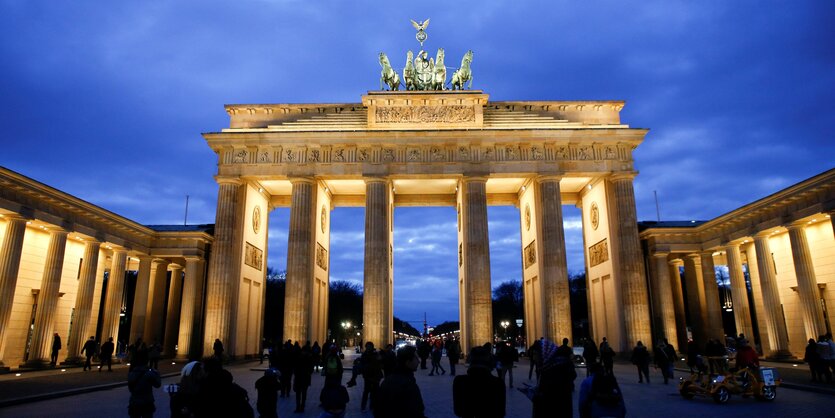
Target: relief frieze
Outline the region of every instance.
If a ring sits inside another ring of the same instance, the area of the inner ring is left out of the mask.
[[[603,263],[609,260],[609,256],[607,239],[604,238],[603,240],[589,247],[589,263],[590,267],[593,267]]]
[[[263,251],[250,243],[246,242],[245,250],[244,263],[247,265],[260,271],[262,270],[263,258]]]
[[[537,260],[536,255],[536,241],[534,240],[524,248],[523,254],[524,264],[524,268],[526,269],[535,264]]]
[[[328,269],[328,252],[322,245],[317,242],[316,257],[316,265],[322,269],[322,270],[327,271]]]
[[[389,107],[378,107],[375,111],[375,119],[376,123],[472,123],[476,121],[475,109],[471,106],[391,106]]]

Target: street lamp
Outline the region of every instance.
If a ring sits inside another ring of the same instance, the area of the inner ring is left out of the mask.
[[[344,330],[344,335],[343,333],[345,341],[343,343],[343,347],[347,347],[347,332],[351,325],[350,321],[344,321],[346,322],[342,322],[341,325],[342,326]]]
[[[510,324],[510,322],[506,320],[504,320],[500,322],[500,324],[504,329],[504,337],[506,341],[507,339],[507,328]]]

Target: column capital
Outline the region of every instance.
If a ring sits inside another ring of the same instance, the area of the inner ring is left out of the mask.
[[[535,180],[538,183],[542,183],[546,182],[555,181],[559,183],[563,177],[561,174],[550,174],[548,175],[541,175],[536,177]]]
[[[803,230],[809,222],[804,220],[800,220],[789,223],[786,227],[789,231],[793,230]]]
[[[171,262],[168,266],[171,270],[182,270],[184,267],[181,265],[180,264]]]
[[[700,251],[698,254],[703,257],[713,257],[713,254],[717,251],[711,250],[703,250],[705,251]]]
[[[186,256],[182,257],[186,260],[187,264],[189,262],[199,262],[204,261],[204,258],[199,256],[192,256],[188,255],[190,256]]]
[[[635,171],[630,172],[622,172],[614,173],[608,176],[608,180],[613,181],[633,181],[635,177],[639,174]]]
[[[724,244],[721,247],[726,250],[734,248],[740,248],[741,244],[740,242],[728,242]]]
[[[673,266],[683,264],[683,260],[679,258],[674,258],[676,259],[670,259],[668,262],[669,265]]]
[[[671,253],[664,251],[656,251],[652,253],[652,257],[656,257],[660,258],[662,257],[666,258]]]
[[[488,179],[488,177],[483,175],[476,175],[474,176],[465,176],[461,178],[461,180],[464,184],[477,182],[481,182],[485,183]]]
[[[287,179],[294,185],[299,184],[309,184],[314,185],[317,183],[315,179],[310,177],[291,177]]]
[[[13,220],[24,221],[28,221],[32,220],[32,218],[18,213],[0,213],[0,219]]]
[[[235,185],[241,185],[244,183],[240,177],[230,176],[221,176],[219,175],[214,177],[216,182],[220,185],[228,184]]]
[[[366,176],[368,177],[363,177],[363,180],[367,186],[367,184],[380,183],[388,183],[389,181],[388,179],[384,177],[372,176]]]

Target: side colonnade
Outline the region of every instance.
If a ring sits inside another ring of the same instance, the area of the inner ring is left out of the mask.
[[[647,250],[646,256],[654,261],[651,276],[654,338],[666,338],[684,350],[690,338],[702,349],[709,338],[724,342],[741,334],[769,358],[802,358],[807,341],[831,333],[835,314],[835,239],[832,217],[835,212],[835,170],[831,170],[707,222],[643,222],[641,236]]]
[[[99,346],[112,337],[118,353],[140,336],[147,344],[160,343],[163,356],[186,358],[193,355],[190,329],[201,329],[203,266],[211,240],[210,228],[206,226],[178,227],[148,227],[140,225],[6,169],[0,169],[0,325],[0,367],[7,369],[14,367],[38,368],[48,366],[53,362],[53,351],[57,348],[57,363],[78,363],[83,361],[82,347],[92,335]],[[126,277],[133,277],[129,270],[135,271],[136,281],[126,282]]]

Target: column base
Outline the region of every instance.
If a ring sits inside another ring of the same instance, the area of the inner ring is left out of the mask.
[[[11,372],[11,368],[7,366],[0,365],[0,374],[10,373]]]
[[[70,357],[59,364],[61,365],[81,365],[85,363],[86,359],[85,358],[78,356],[80,357]]]
[[[792,353],[787,350],[782,350],[773,353],[765,358],[768,360],[781,361],[794,360],[798,360]]]
[[[20,369],[42,369],[55,368],[60,367],[60,364],[52,365],[49,360],[37,359],[39,360],[30,360],[24,363],[19,366]]]

